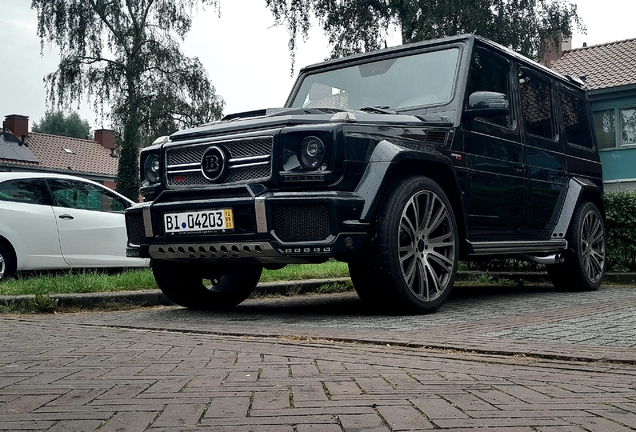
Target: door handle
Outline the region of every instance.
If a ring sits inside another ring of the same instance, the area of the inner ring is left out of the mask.
[[[68,214],[63,214],[58,216],[60,219],[67,220],[73,220],[74,218],[74,217]]]

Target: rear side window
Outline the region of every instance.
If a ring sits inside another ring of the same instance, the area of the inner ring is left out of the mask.
[[[39,179],[18,179],[14,180],[10,180],[0,183],[0,201],[9,201],[32,204],[48,205],[52,205],[52,201],[49,193],[43,180]]]
[[[525,127],[528,134],[552,140],[555,136],[551,97],[550,84],[548,81],[521,70],[519,79],[521,94],[522,109]]]
[[[590,126],[587,113],[586,105],[586,101],[582,98],[565,91],[559,90],[559,101],[566,137],[568,143],[577,145],[591,149],[593,148],[593,143]]]

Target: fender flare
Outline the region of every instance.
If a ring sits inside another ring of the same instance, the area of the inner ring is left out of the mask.
[[[430,162],[447,166],[451,172],[455,170],[452,164],[442,153],[433,148],[425,147],[420,150],[412,150],[395,144],[386,140],[382,140],[377,145],[369,158],[367,166],[359,183],[355,190],[358,195],[364,199],[364,206],[361,213],[360,219],[364,221],[370,221],[390,184],[385,180],[392,176],[396,168],[401,161],[410,160],[418,160],[424,162]],[[453,185],[453,187],[458,187],[458,185]]]
[[[568,181],[567,191],[563,200],[555,226],[550,234],[550,238],[554,239],[565,238],[567,232],[576,207],[580,201],[582,196],[585,191],[590,191],[602,195],[602,191],[597,185],[586,179],[577,177],[573,177]]]

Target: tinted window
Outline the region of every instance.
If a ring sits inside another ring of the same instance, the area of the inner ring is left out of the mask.
[[[570,93],[559,90],[559,101],[567,142],[588,148],[593,148],[593,142],[587,112],[585,100]]]
[[[48,180],[57,206],[64,207],[88,210],[119,213],[124,211],[128,204],[106,189],[95,185],[78,181],[62,179]]]
[[[509,77],[508,73],[509,69],[507,64],[492,57],[478,52],[476,52],[473,57],[471,64],[469,81],[467,86],[466,105],[467,107],[468,97],[473,93],[479,91],[487,91],[501,93],[506,95],[510,102],[509,89]],[[478,120],[496,124],[507,127],[512,127],[511,115],[501,116],[483,118],[479,117]]]
[[[43,180],[39,179],[19,179],[15,180],[11,180],[0,183],[0,200],[34,204],[51,205],[52,201],[45,184]]]
[[[553,116],[552,109],[550,85],[548,81],[539,78],[522,71],[519,78],[522,107],[525,128],[528,134],[550,139],[554,138]]]

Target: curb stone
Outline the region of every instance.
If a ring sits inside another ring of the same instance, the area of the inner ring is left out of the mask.
[[[173,304],[159,289],[153,290],[127,291],[96,293],[53,294],[47,297],[57,301],[59,306],[70,307],[92,306],[106,302],[126,302],[144,306],[167,306]],[[348,282],[351,278],[346,277],[342,278],[318,279],[278,282],[271,282],[259,283],[252,296],[267,295],[295,295],[315,292],[320,286],[336,283]],[[539,283],[549,283],[549,279],[546,273],[534,272],[488,272],[495,279],[509,279],[516,282]],[[636,273],[606,273],[604,282],[613,284],[636,285]],[[16,302],[35,298],[35,295],[21,295],[19,296],[0,296],[0,305],[6,305]],[[464,271],[457,274],[457,281],[469,281],[474,280],[485,273],[480,271]]]

